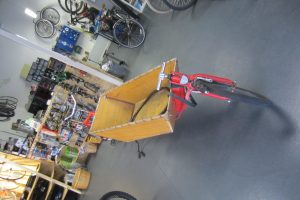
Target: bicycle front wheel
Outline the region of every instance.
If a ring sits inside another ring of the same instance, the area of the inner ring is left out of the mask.
[[[212,85],[208,87],[211,88],[212,92],[221,96],[226,97],[233,101],[237,101],[251,104],[260,105],[270,105],[271,103],[271,101],[262,95],[254,92],[252,91],[237,87],[233,87],[223,84],[210,84]]]
[[[174,10],[178,10],[179,11],[184,10],[189,8],[195,4],[197,0],[163,0],[165,4]]]
[[[171,12],[173,10],[168,6],[166,5],[163,0],[147,0],[146,2],[150,9],[156,13],[161,14],[166,14]]]
[[[102,196],[100,200],[112,200],[116,199],[115,200],[119,199],[120,200],[120,199],[127,200],[138,200],[129,194],[124,192],[118,191],[113,191],[111,192],[106,193],[103,197]]]
[[[115,40],[121,45],[128,48],[134,48],[138,47],[144,42],[145,38],[145,31],[143,27],[140,23],[133,19],[130,19],[126,18],[128,19],[121,19],[116,22],[113,27],[113,35]]]

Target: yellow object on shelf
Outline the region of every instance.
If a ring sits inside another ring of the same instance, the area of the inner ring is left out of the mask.
[[[103,140],[99,137],[95,137],[90,135],[88,137],[87,135],[86,142],[89,143],[100,144],[102,141]]]
[[[21,70],[20,75],[22,78],[26,79],[29,73],[31,66],[28,64],[24,64]]]
[[[81,168],[78,168],[75,173],[74,179],[73,182],[72,187],[76,189],[87,189],[89,184],[90,180],[91,173]]]

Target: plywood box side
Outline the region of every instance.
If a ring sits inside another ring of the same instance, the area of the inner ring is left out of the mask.
[[[140,123],[128,123],[127,126],[123,126],[113,129],[107,131],[103,131],[93,132],[92,133],[102,137],[111,138],[116,140],[125,142],[129,142],[142,139],[173,132],[173,130],[170,125],[168,121],[164,118],[161,117],[147,121],[145,120],[138,122]]]
[[[99,101],[99,104],[95,113],[94,119],[91,127],[90,132],[97,130],[109,128],[122,124],[129,122],[130,119],[132,115],[134,109],[134,105],[132,104],[124,103],[124,102],[113,99],[106,98],[105,96],[102,96]]]
[[[147,97],[152,91],[156,89],[158,80],[158,77],[161,70],[161,66],[159,66],[155,68],[129,81],[125,83],[121,86],[115,88],[111,90],[106,93],[106,96],[109,97],[121,100],[135,104],[136,103]],[[176,70],[176,66],[177,62],[176,59],[174,59],[166,63],[166,66],[165,73],[168,74]],[[168,86],[168,80],[165,79],[162,84],[161,86],[164,87]]]

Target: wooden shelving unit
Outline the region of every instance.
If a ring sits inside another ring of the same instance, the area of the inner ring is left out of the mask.
[[[42,161],[28,160],[30,159],[21,158],[17,156],[8,155],[1,152],[0,161],[8,164],[13,167],[12,168],[16,167],[16,168],[24,170],[28,172],[28,174],[35,175],[35,179],[32,185],[29,189],[27,187],[27,190],[29,193],[26,199],[27,200],[31,200],[33,196],[38,183],[40,180],[44,180],[48,182],[49,183],[46,195],[46,200],[49,199],[49,198],[53,191],[54,186],[58,185],[59,186],[63,188],[64,188],[64,194],[70,191],[74,192],[78,194],[82,194],[83,192],[61,181],[65,173],[62,169],[53,162],[44,160]],[[31,162],[35,164],[31,166],[37,166],[35,170],[28,168],[29,162]],[[65,194],[63,199],[62,197],[62,200],[64,199],[66,195]]]

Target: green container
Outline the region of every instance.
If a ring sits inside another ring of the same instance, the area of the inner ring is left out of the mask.
[[[70,169],[72,166],[76,161],[78,157],[79,152],[77,148],[73,147],[71,147],[67,146],[63,148],[60,154],[60,158],[58,164],[62,166],[63,168]]]

